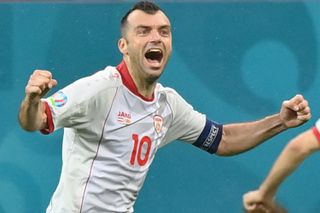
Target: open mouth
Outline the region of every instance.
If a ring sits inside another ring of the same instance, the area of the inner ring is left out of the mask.
[[[163,57],[163,53],[161,49],[156,48],[152,48],[150,49],[145,53],[145,57],[148,61],[149,62],[153,63],[156,62],[160,63],[162,61]]]

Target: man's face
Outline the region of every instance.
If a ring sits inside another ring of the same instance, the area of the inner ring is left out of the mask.
[[[133,71],[135,76],[141,79],[153,81],[157,80],[162,73],[169,59],[172,52],[172,38],[170,21],[162,11],[159,11],[152,15],[139,10],[134,10],[128,17],[128,22],[125,31],[124,39],[121,40],[126,43],[123,53],[128,59],[129,64],[128,65]]]

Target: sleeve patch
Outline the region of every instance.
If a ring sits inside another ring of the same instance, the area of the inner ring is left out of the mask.
[[[68,97],[61,91],[59,91],[55,93],[50,97],[49,98],[50,101],[52,106],[57,107],[62,107],[67,103],[68,99]]]
[[[194,142],[193,145],[208,152],[212,154],[216,152],[220,143],[222,136],[223,125],[216,123],[207,119],[206,122],[205,126],[197,141]]]

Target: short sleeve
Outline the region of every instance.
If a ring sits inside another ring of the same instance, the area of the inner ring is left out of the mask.
[[[162,145],[164,145],[174,140],[181,140],[190,143],[194,143],[198,139],[204,128],[206,123],[206,116],[193,109],[193,107],[182,98],[177,92],[170,88],[166,93],[167,100],[172,112],[172,123],[167,132]]]
[[[120,82],[118,71],[112,67],[107,67],[107,68],[92,75],[78,80],[58,91],[49,97],[42,100],[46,102],[46,111],[48,119],[48,124],[50,131],[66,127],[68,128],[83,129],[89,128],[91,124],[95,119],[103,117],[114,96],[117,87],[119,86]]]

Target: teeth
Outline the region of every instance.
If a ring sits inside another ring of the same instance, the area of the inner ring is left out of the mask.
[[[149,60],[156,61],[160,62],[162,60],[163,56],[163,54],[161,48],[150,48],[150,50],[149,48],[145,54],[146,59]]]
[[[161,52],[159,53],[163,52],[161,50],[156,48],[151,48],[153,49],[149,49],[148,52]]]

